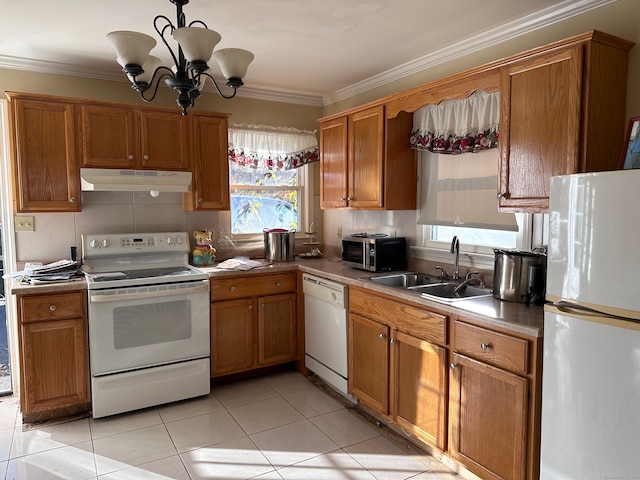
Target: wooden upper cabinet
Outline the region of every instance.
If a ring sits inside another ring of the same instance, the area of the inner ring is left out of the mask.
[[[384,131],[384,106],[377,106],[349,116],[348,133],[348,142],[349,148],[347,172],[348,182],[348,190],[347,203],[351,208],[374,209],[383,207],[383,181]]]
[[[81,104],[82,138],[82,165],[86,167],[173,170],[189,170],[188,143],[188,122],[177,110],[146,109],[125,105]]]
[[[580,121],[582,82],[582,45],[572,47],[546,53],[531,59],[526,59],[503,68],[501,94],[500,139],[501,150],[500,193],[499,201],[501,209],[508,207],[516,209],[543,209],[548,203],[550,176],[576,172],[580,140]]]
[[[416,209],[417,167],[415,152],[409,148],[409,139],[412,122],[412,115],[404,111],[392,119],[385,119],[384,105],[376,105],[341,116],[320,121],[321,175],[321,208],[345,208],[375,210]]]
[[[140,128],[142,155],[142,161],[141,168],[146,169],[171,170],[188,170],[190,166],[188,143],[188,121],[178,110],[174,109],[169,111],[140,110]]]
[[[15,212],[76,212],[81,210],[76,143],[76,126],[74,110],[74,104],[61,101],[52,101],[6,92],[9,100],[10,140],[14,166],[13,173],[13,185]]]
[[[188,210],[230,210],[230,204],[228,146],[228,136],[227,115],[221,115],[215,116],[190,113],[188,117],[190,122],[190,149],[192,160],[192,170],[193,174],[192,191],[184,194],[184,207]]]
[[[623,146],[625,123],[625,107],[628,53],[633,43],[595,31],[544,47],[501,66],[500,158],[499,211],[544,212],[548,210],[549,183],[552,176],[585,172],[618,169]]]
[[[347,194],[347,162],[348,148],[347,125],[348,121],[347,117],[340,117],[320,124],[321,160],[320,171],[321,195],[321,208],[337,208],[344,207]]]

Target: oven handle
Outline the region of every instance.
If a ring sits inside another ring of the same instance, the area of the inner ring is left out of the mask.
[[[208,282],[203,282],[203,284],[198,286],[175,290],[164,290],[122,294],[106,295],[90,295],[90,301],[93,303],[98,303],[119,301],[140,299],[158,297],[163,297],[169,295],[180,295],[207,292],[209,291],[209,286]]]

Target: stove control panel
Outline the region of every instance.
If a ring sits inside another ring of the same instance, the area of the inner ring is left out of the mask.
[[[83,258],[92,258],[106,256],[123,255],[145,253],[160,253],[164,252],[173,253],[189,253],[189,245],[188,234],[185,232],[165,232],[163,233],[139,233],[117,234],[100,234],[82,235],[82,244]]]

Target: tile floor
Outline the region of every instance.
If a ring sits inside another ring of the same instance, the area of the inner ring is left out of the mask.
[[[451,480],[460,478],[432,457],[421,452],[404,440],[364,419],[355,409],[333,397],[299,373],[287,372],[214,388],[209,396],[101,419],[86,418],[53,425],[35,427],[22,425],[16,398],[0,397],[0,479],[43,480],[103,479],[146,480],[252,479],[271,480],[305,479]]]

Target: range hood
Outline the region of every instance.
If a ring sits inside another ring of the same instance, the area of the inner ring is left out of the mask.
[[[139,191],[162,192],[189,192],[191,188],[192,172],[172,171],[134,170],[90,168],[81,168],[80,171],[82,191]]]

